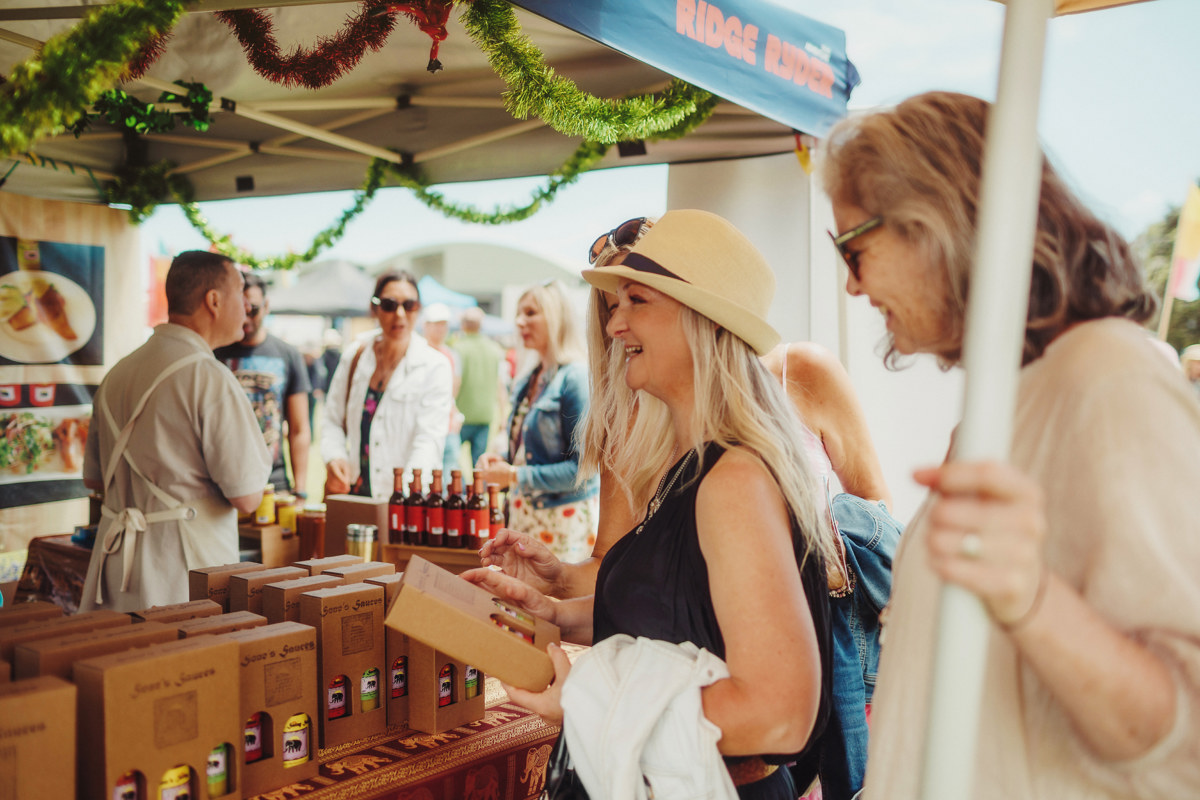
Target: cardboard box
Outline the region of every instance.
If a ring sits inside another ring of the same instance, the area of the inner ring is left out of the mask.
[[[228,594],[229,578],[235,574],[266,569],[266,565],[256,562],[240,562],[232,564],[189,570],[189,600],[209,599],[221,605],[224,613],[229,611],[229,598]]]
[[[414,557],[409,563],[397,597],[387,617],[387,625],[419,641],[466,663],[472,664],[512,685],[532,691],[541,691],[549,685],[554,675],[553,664],[545,651],[549,642],[558,643],[560,638],[557,626],[509,607],[484,590],[419,557]]]
[[[347,525],[352,523],[376,525],[378,531],[383,531],[382,535],[377,534],[377,542],[385,539],[388,528],[386,500],[376,501],[371,498],[351,495],[331,495],[326,498],[325,557],[347,553],[346,532]]]
[[[342,554],[296,562],[294,566],[302,567],[308,571],[310,575],[319,575],[327,569],[348,565],[364,563],[360,557],[347,554]]]
[[[77,688],[70,683],[56,677],[41,677],[0,685],[0,796],[15,800],[27,798],[74,798],[76,791],[76,775],[73,767],[76,750],[76,712]]]
[[[395,564],[397,571],[405,571],[412,556],[418,556],[456,575],[469,569],[481,567],[478,551],[469,549],[456,549],[394,544],[388,544],[381,546],[379,560]]]
[[[135,621],[153,621],[167,623],[180,622],[191,619],[216,615],[223,613],[220,603],[205,599],[154,607],[130,613]]]
[[[288,566],[247,573],[233,575],[230,579],[230,611],[250,611],[258,614],[262,613],[262,589],[268,584],[307,576],[303,568]]]
[[[385,626],[385,648],[386,662],[388,666],[385,697],[388,727],[409,728],[409,700],[411,688],[409,657],[409,637],[397,630]],[[385,609],[390,609],[397,595],[403,579],[403,573],[394,573],[367,578],[364,583],[381,586],[384,590]]]
[[[208,634],[216,635],[265,626],[268,620],[262,615],[247,611],[238,611],[225,614],[185,621],[176,625],[178,638],[188,638]]]
[[[15,646],[14,677],[20,679],[49,675],[71,681],[73,664],[83,659],[171,641],[178,638],[174,626],[162,623],[150,622],[137,625],[127,625],[81,633],[67,634],[23,643]]]
[[[0,684],[8,682],[12,680],[12,666],[6,661],[0,660]]]
[[[209,758],[219,746],[225,746],[224,769],[227,785],[209,796],[240,798],[240,759],[236,756],[243,743],[243,729],[240,717],[239,645],[222,637],[201,636],[76,662],[73,678],[79,689],[79,741],[87,744],[79,752],[79,797],[89,800],[111,800],[119,780],[134,772],[146,798],[154,796],[165,773],[182,764],[191,769],[191,798],[207,795]]]
[[[129,615],[106,609],[30,622],[15,626],[0,628],[0,659],[13,664],[15,645],[34,640],[113,627],[130,625],[132,621]]]
[[[238,527],[239,538],[243,546],[260,551],[262,564],[268,567],[280,567],[289,565],[300,558],[300,549],[299,538],[294,531],[288,530],[277,524],[261,526],[243,524]]]
[[[344,584],[342,579],[336,576],[320,574],[267,584],[262,590],[262,613],[270,624],[276,624],[287,621],[298,622],[300,610],[300,596],[305,592]]]
[[[0,607],[0,628],[13,626],[43,620],[63,617],[63,609],[56,604],[44,601],[31,601],[33,602],[17,603]]]
[[[323,574],[336,576],[342,579],[344,583],[359,583],[364,581],[368,578],[397,573],[395,566],[389,563],[373,561],[335,567],[324,570]]]
[[[476,668],[409,637],[407,663],[409,668],[408,725],[414,730],[435,734],[482,719],[486,712],[484,685],[485,675]]]
[[[330,747],[381,733],[386,729],[386,713],[383,698],[383,676],[387,675],[385,660],[384,611],[384,592],[380,586],[359,583],[310,591],[301,595],[300,622],[315,628],[318,650],[318,685],[321,689],[320,736],[321,747]],[[363,709],[364,691],[374,693],[376,707]]]
[[[236,642],[240,649],[240,715],[245,726],[246,746],[240,750],[243,766],[242,792],[247,798],[317,776],[319,767],[316,728],[320,705],[320,688],[316,682],[317,668],[316,632],[312,627],[295,622],[286,622],[228,634],[221,637]],[[255,746],[249,737],[256,737],[259,757],[247,764],[247,747]],[[307,733],[300,726],[299,714],[308,719]]]

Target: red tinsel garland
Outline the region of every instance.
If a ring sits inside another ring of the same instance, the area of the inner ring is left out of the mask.
[[[443,68],[438,58],[439,44],[449,36],[446,27],[454,0],[417,0],[413,2],[391,2],[386,7],[386,12],[400,12],[416,23],[419,29],[431,37],[432,42],[427,70],[435,73]]]
[[[150,38],[142,47],[128,66],[123,80],[135,80],[141,78],[152,65],[164,52],[171,33],[167,32]]]
[[[241,43],[251,66],[263,77],[287,87],[299,85],[314,89],[327,86],[357,65],[367,49],[377,50],[382,47],[395,24],[395,14],[373,12],[371,0],[364,0],[361,9],[335,37],[321,37],[313,49],[306,51],[298,47],[287,56],[281,56],[274,34],[274,24],[265,14],[255,9],[214,12],[215,16],[230,26]]]

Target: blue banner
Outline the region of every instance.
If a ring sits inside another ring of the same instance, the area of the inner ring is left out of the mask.
[[[845,34],[840,30],[794,12],[772,0],[609,0],[514,0],[514,4],[755,112],[805,133],[821,136],[844,114],[850,93],[859,82],[858,73],[845,54]]]

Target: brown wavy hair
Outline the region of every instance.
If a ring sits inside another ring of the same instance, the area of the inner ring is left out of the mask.
[[[931,302],[941,303],[951,323],[943,339],[933,349],[944,368],[960,363],[970,272],[976,236],[985,128],[990,104],[973,96],[947,92],[931,92],[911,97],[895,107],[846,118],[834,127],[822,148],[820,167],[824,191],[836,202],[852,205],[884,218],[886,225],[920,250],[928,263],[940,266],[946,277],[942,291]],[[1106,317],[1124,317],[1142,324],[1154,314],[1158,301],[1146,288],[1142,271],[1123,238],[1086,208],[1043,156],[1038,214],[1022,364],[1038,359],[1052,340],[1074,323]],[[899,356],[890,338],[885,362],[895,367]]]

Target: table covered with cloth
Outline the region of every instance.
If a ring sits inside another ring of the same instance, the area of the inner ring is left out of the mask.
[[[546,763],[560,728],[546,724],[535,714],[508,701],[505,692],[493,677],[485,682],[486,713],[483,719],[435,735],[411,731],[394,731],[319,751],[320,769],[318,776],[258,796],[259,800],[302,798],[321,800],[533,800],[543,789]]]

